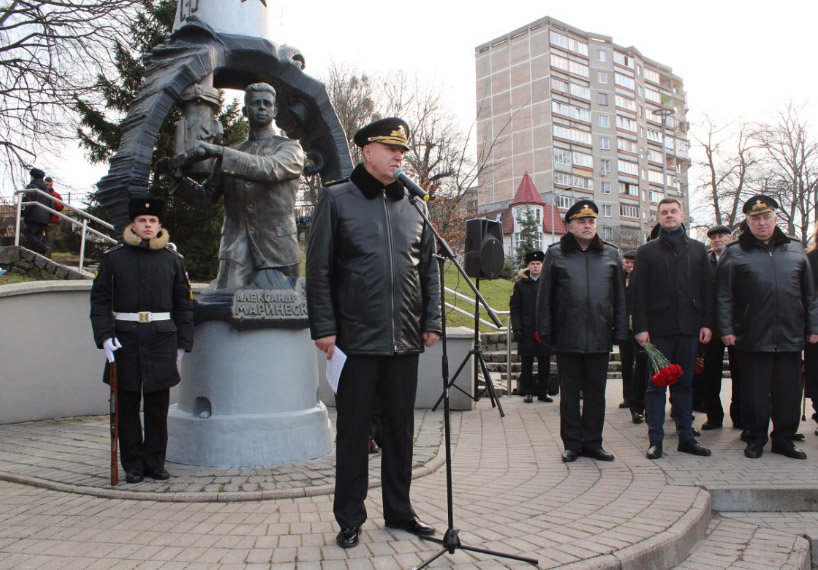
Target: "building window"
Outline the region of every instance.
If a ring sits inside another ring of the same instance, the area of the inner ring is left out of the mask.
[[[601,172],[603,175],[611,172],[611,160],[609,159],[601,159]]]
[[[558,196],[558,209],[568,209],[573,205],[574,201],[573,197],[567,196]]]
[[[602,194],[604,195],[608,195],[612,194],[612,186],[611,182],[602,182]]]
[[[645,87],[644,91],[644,95],[645,99],[657,103],[661,103],[661,96],[659,92]]]
[[[554,184],[557,185],[557,184],[565,186],[572,186],[572,175],[560,172],[554,172]]]
[[[603,230],[603,240],[610,241],[614,239],[613,230],[611,227],[606,226],[602,228]]]
[[[598,50],[598,61],[601,62],[606,62],[608,61],[607,54],[606,52],[602,50]]]
[[[554,161],[556,164],[560,164],[570,166],[571,164],[571,151],[563,149],[558,148],[554,148],[553,153]]]
[[[610,125],[609,116],[605,114],[600,114],[598,118],[598,123],[599,127],[603,127],[606,128],[610,127]]]
[[[573,177],[573,186],[576,188],[580,188],[589,190],[593,190],[593,179],[586,177],[575,175]]]
[[[634,176],[639,176],[639,168],[637,163],[627,161],[620,159],[618,161],[618,171],[623,173],[630,174]]]
[[[620,194],[625,195],[634,196],[639,197],[639,192],[638,185],[633,183],[619,182]]]
[[[633,132],[637,132],[637,122],[632,119],[618,115],[616,115],[616,120],[617,128]]]
[[[605,93],[599,93],[598,96],[598,101],[599,105],[607,106],[608,104],[608,95]]]
[[[615,72],[615,84],[633,90],[635,89],[635,82],[633,78],[623,74]]]
[[[602,211],[603,217],[612,217],[613,215],[613,209],[611,204],[602,204]]]
[[[610,138],[608,137],[600,137],[600,149],[603,150],[610,150],[611,146],[610,145]]]
[[[575,151],[572,153],[573,163],[574,166],[580,166],[589,168],[593,169],[593,156],[591,155],[578,152]]]
[[[638,146],[636,142],[631,140],[619,137],[617,139],[617,149],[619,150],[636,154],[637,152]]]
[[[657,203],[663,199],[664,195],[660,192],[651,191],[650,194],[650,201],[653,203]]]
[[[639,210],[638,206],[627,205],[625,204],[620,204],[620,216],[629,218],[638,219],[639,217]]]
[[[614,52],[614,62],[623,66],[633,69],[634,65],[634,62],[632,58],[624,54],[618,52]]]
[[[636,110],[636,104],[634,100],[619,94],[615,94],[615,103],[617,107],[621,107],[630,111],[635,112]]]
[[[607,73],[605,72],[598,72],[598,82],[601,84],[607,84]]]

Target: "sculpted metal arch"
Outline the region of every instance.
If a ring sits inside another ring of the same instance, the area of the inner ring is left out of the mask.
[[[346,136],[328,97],[323,84],[303,72],[291,49],[260,38],[218,33],[193,14],[187,18],[185,25],[172,34],[167,42],[159,46],[146,58],[147,68],[145,80],[122,125],[122,136],[119,150],[111,160],[108,174],[99,181],[96,195],[100,203],[111,215],[119,236],[128,221],[127,209],[129,198],[147,195],[155,142],[166,118],[186,88],[212,74],[216,88],[244,89],[249,83],[268,82],[277,90],[278,115],[275,122],[289,137],[299,140],[309,159],[305,174],[319,173],[325,184],[345,178],[353,171]]]

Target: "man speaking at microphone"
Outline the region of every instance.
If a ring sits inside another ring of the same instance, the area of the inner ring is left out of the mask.
[[[317,205],[307,253],[306,283],[311,333],[316,345],[331,358],[337,346],[347,355],[336,394],[337,423],[334,513],[341,530],[335,540],[342,548],[356,547],[367,513],[364,502],[367,495],[369,425],[376,399],[383,414],[382,490],[385,526],[421,535],[434,535],[434,529],[419,519],[411,506],[410,493],[414,430],[414,415],[419,353],[438,342],[443,331],[440,312],[439,278],[432,232],[406,195],[404,185],[394,178],[408,147],[409,126],[400,118],[384,118],[361,128],[353,140],[362,149],[363,163],[357,165],[348,180],[323,190]]]

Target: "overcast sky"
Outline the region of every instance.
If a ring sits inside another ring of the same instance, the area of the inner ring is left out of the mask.
[[[585,31],[610,36],[617,45],[634,46],[645,56],[669,66],[684,79],[693,126],[705,113],[718,121],[734,120],[773,121],[775,112],[788,101],[803,104],[814,134],[818,134],[818,81],[812,58],[816,52],[813,38],[818,17],[818,4],[812,0],[780,0],[770,3],[724,0],[691,0],[679,2],[620,1],[538,2],[517,0],[457,2],[442,0],[416,0],[401,3],[367,0],[349,2],[268,0],[274,42],[292,44],[305,53],[308,74],[320,77],[333,62],[373,73],[401,69],[442,86],[452,107],[461,115],[466,126],[474,120],[474,47],[548,15]],[[71,148],[65,159],[43,163],[64,187],[79,190],[95,183],[108,169],[85,167],[80,151]]]

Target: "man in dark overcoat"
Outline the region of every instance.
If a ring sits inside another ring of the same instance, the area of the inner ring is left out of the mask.
[[[25,222],[24,234],[28,244],[29,249],[41,255],[45,255],[48,249],[43,239],[44,233],[52,217],[52,213],[44,208],[36,205],[29,205],[23,209],[23,218]],[[30,169],[31,182],[25,188],[32,190],[24,194],[24,202],[35,202],[53,209],[54,204],[53,200],[34,190],[49,191],[44,181],[45,172],[38,168]]]
[[[383,448],[381,471],[385,525],[420,535],[432,535],[436,530],[419,519],[410,502],[414,429],[414,407],[417,385],[419,353],[435,344],[442,334],[439,281],[433,233],[406,194],[404,186],[393,178],[408,147],[409,126],[402,119],[393,117],[372,122],[355,133],[354,142],[360,147],[364,162],[355,167],[348,181],[323,189],[315,212],[307,254],[306,284],[311,334],[317,347],[332,358],[337,346],[347,355],[337,388],[335,517],[341,529],[335,541],[343,549],[358,545],[361,527],[367,518],[365,503],[368,487],[368,448],[370,421],[377,398],[382,416]]]
[[[810,344],[818,343],[818,298],[808,260],[801,243],[786,236],[776,225],[778,203],[767,195],[755,195],[744,204],[743,211],[746,215],[747,228],[734,243],[729,246],[719,262],[716,277],[718,331],[725,346],[736,346],[742,385],[741,394],[746,446],[744,453],[747,458],[760,458],[767,442],[770,419],[773,423],[771,451],[794,459],[806,459],[806,454],[792,443],[799,424],[802,387],[801,358],[805,337]]]
[[[550,246],[546,254],[537,298],[537,331],[541,340],[554,345],[560,382],[560,431],[565,450],[562,455],[563,462],[574,462],[580,454],[603,461],[613,461],[615,457],[603,448],[602,443],[608,365],[612,344],[624,342],[627,336],[627,319],[624,291],[624,277],[618,249],[602,240],[596,233],[598,207],[591,200],[581,200],[568,209],[565,216],[568,231],[557,244]]]
[[[524,259],[526,267],[519,272],[519,278],[514,284],[509,304],[512,330],[517,346],[517,351],[521,364],[521,372],[519,378],[519,393],[524,396],[525,403],[531,403],[535,394],[540,401],[550,402],[554,400],[548,396],[548,389],[550,365],[550,351],[546,345],[537,341],[536,334],[536,303],[539,278],[541,274],[544,257],[542,250],[525,252]],[[533,370],[533,359],[537,357],[538,367],[537,382],[534,381]]]
[[[684,213],[680,202],[672,197],[661,200],[658,205],[658,223],[657,237],[638,248],[635,267],[632,322],[637,343],[643,347],[650,341],[669,361],[682,367],[682,374],[671,391],[673,413],[679,437],[677,451],[702,456],[709,456],[711,452],[696,441],[692,425],[692,380],[699,343],[709,343],[712,335],[713,282],[705,245],[687,236],[683,225]],[[667,387],[648,382],[646,393],[646,417],[648,426],[649,446],[646,455],[649,459],[660,459],[663,454],[664,425]]]
[[[146,475],[158,480],[165,480],[170,477],[164,466],[167,441],[167,419],[170,391],[180,380],[177,364],[184,352],[192,350],[194,330],[192,295],[182,257],[168,246],[169,235],[159,222],[164,202],[154,198],[133,198],[129,204],[129,214],[133,222],[123,230],[123,243],[109,250],[103,258],[91,291],[91,322],[97,347],[105,350],[107,359],[104,380],[108,383],[110,363],[117,362],[120,460],[128,483],[140,483]],[[140,403],[144,395],[144,438],[140,415]]]

